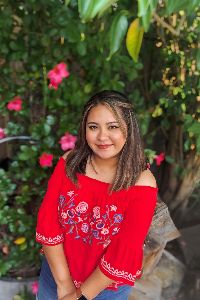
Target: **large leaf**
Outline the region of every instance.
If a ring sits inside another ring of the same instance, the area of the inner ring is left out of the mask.
[[[197,69],[198,70],[200,70],[200,49],[197,49],[196,61]]]
[[[127,34],[126,41],[126,46],[128,51],[130,55],[136,63],[138,61],[138,57],[140,50],[142,42],[144,31],[144,29],[140,24],[139,18],[136,18],[131,24],[129,27]]]
[[[144,28],[144,31],[147,32],[149,28],[152,16],[152,13],[150,7],[149,7],[145,15],[142,16],[142,24]]]
[[[94,6],[95,2],[94,0],[78,0],[78,7],[80,18],[84,20],[85,21],[91,18],[90,17],[90,16]]]
[[[78,3],[80,17],[85,21],[93,19],[97,14],[101,15],[114,3],[116,3],[116,0],[79,0]]]
[[[107,9],[114,3],[117,1],[113,0],[94,0],[95,6],[94,4],[93,10],[91,14],[91,18],[94,18],[98,13],[102,13],[101,14]]]
[[[138,0],[138,17],[141,17],[143,26],[146,33],[148,31],[150,24],[152,16],[152,14],[156,8],[158,1],[159,0]]]
[[[117,14],[113,20],[109,34],[110,44],[110,53],[108,59],[109,60],[116,51],[120,48],[121,44],[122,41],[126,34],[128,26],[127,13],[127,11],[121,11],[118,15]]]
[[[191,12],[192,12],[194,8],[199,6],[200,5],[200,1],[198,0],[189,0],[191,1],[185,0],[176,0],[178,1],[172,0],[166,0],[166,10],[167,14],[171,14],[171,13],[180,11],[181,10],[185,10]]]
[[[145,15],[149,6],[149,0],[138,0],[138,16],[140,17]]]
[[[151,12],[152,12],[156,9],[158,2],[158,0],[151,0],[150,3]]]

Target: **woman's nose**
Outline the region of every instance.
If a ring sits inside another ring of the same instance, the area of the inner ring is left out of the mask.
[[[99,129],[98,136],[97,136],[99,140],[104,140],[108,137],[108,133],[106,129]]]

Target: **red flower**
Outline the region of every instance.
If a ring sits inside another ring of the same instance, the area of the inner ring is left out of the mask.
[[[39,160],[40,166],[43,167],[51,167],[52,165],[53,156],[52,154],[44,153],[40,156]]]
[[[8,110],[20,111],[22,108],[22,99],[20,97],[16,96],[13,100],[10,101],[7,105]]]
[[[47,76],[50,80],[50,82],[49,87],[52,88],[57,89],[60,83],[62,82],[63,78],[67,78],[69,75],[69,73],[67,69],[67,65],[63,62],[62,62],[58,64],[53,68],[53,69],[48,72]]]
[[[163,153],[159,153],[161,154],[155,156],[154,158],[156,161],[157,166],[160,166],[162,162],[165,158],[165,153],[161,152]]]
[[[75,143],[77,139],[77,137],[70,134],[71,133],[66,132],[64,136],[62,136],[59,142],[61,145],[62,150],[66,151],[65,150],[73,149],[75,145]]]
[[[32,292],[35,296],[38,292],[39,285],[37,281],[33,282],[31,285]]]
[[[4,138],[6,135],[3,128],[0,128],[0,139]]]

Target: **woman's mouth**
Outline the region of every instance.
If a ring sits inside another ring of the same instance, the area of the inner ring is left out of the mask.
[[[113,145],[108,145],[104,144],[106,145],[97,145],[98,148],[102,149],[106,149],[110,147],[111,146]]]

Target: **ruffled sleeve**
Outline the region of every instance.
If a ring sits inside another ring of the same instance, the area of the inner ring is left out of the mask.
[[[64,240],[64,233],[62,228],[59,222],[58,213],[58,200],[59,194],[62,184],[63,176],[65,172],[65,168],[64,159],[60,158],[48,182],[47,190],[41,205],[39,209],[37,220],[36,233],[36,241],[42,244],[54,246],[54,245],[61,244]]]
[[[131,196],[128,207],[125,213],[123,224],[118,235],[114,236],[105,253],[103,256],[99,265],[100,270],[109,278],[119,282],[133,286],[136,279],[141,277],[142,271],[143,247],[145,238],[148,232],[151,223],[155,208],[157,199],[158,188],[147,186],[134,186],[131,192]]]

